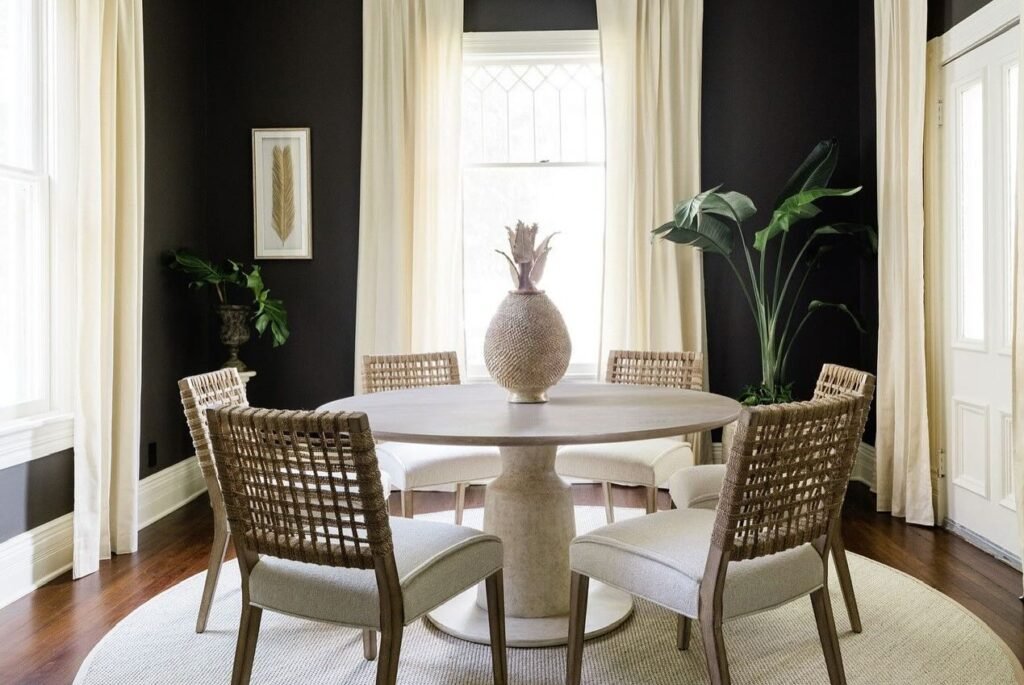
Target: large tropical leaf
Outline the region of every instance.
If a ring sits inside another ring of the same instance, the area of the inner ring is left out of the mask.
[[[831,139],[819,142],[786,183],[772,208],[777,210],[785,200],[799,192],[815,187],[827,187],[836,166],[838,155],[838,145],[836,139]]]
[[[191,287],[201,287],[206,284],[216,285],[231,280],[231,274],[217,265],[196,255],[185,249],[170,251],[167,255],[169,269],[182,271],[191,281]]]
[[[754,248],[760,251],[764,250],[768,242],[783,232],[787,232],[794,224],[804,219],[811,218],[819,214],[821,210],[813,203],[824,197],[849,197],[860,191],[862,187],[858,187],[850,189],[833,189],[821,187],[817,187],[801,191],[787,198],[773,213],[772,219],[768,226],[755,234]]]
[[[732,252],[734,241],[734,229],[713,215],[709,214],[701,214],[693,221],[684,226],[680,226],[673,222],[667,222],[653,231],[655,235],[676,243],[694,246],[702,249],[706,252],[729,256]]]

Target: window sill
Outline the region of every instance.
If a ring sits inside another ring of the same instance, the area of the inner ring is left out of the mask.
[[[15,420],[0,424],[0,470],[47,456],[73,447],[73,415],[66,413],[49,413]]]

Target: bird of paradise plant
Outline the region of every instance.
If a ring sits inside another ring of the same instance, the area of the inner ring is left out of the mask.
[[[829,187],[838,157],[836,140],[819,142],[788,181],[776,202],[768,225],[755,233],[751,251],[744,240],[742,224],[757,213],[751,198],[736,191],[723,191],[717,186],[677,203],[673,220],[653,229],[654,236],[677,243],[702,248],[704,252],[722,256],[734,274],[755,321],[760,346],[762,375],[760,384],[746,387],[741,398],[744,404],[770,404],[792,400],[791,383],[787,383],[787,365],[794,342],[814,313],[830,308],[846,313],[860,332],[864,330],[859,320],[845,304],[812,300],[800,317],[796,317],[798,306],[809,275],[834,245],[822,240],[827,236],[863,236],[872,250],[877,249],[877,235],[871,227],[847,222],[822,225],[802,236],[803,244],[792,257],[786,244],[792,230],[800,222],[816,217],[821,211],[816,202],[825,197],[850,197],[861,191],[860,187],[840,189]],[[737,264],[734,253],[737,241],[742,248],[742,264]],[[778,238],[779,249],[769,256],[768,247]]]

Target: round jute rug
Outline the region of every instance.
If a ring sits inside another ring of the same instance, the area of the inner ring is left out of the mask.
[[[864,626],[863,634],[851,633],[838,587],[831,591],[846,674],[851,685],[909,684],[1024,685],[1024,672],[1008,648],[982,621],[952,600],[915,579],[876,562],[850,554],[850,563]],[[204,576],[196,575],[150,600],[114,627],[90,653],[76,677],[75,685],[193,685],[229,682],[239,615],[240,595],[237,565],[226,563],[206,633],[193,632]],[[675,650],[675,620],[669,611],[639,600],[634,614],[619,631],[585,644],[583,681],[593,685],[676,685],[708,682],[698,632],[688,653]],[[809,600],[799,600],[782,608],[725,623],[725,636],[733,682],[740,684],[817,685],[828,681]],[[376,665],[362,659],[360,632],[264,612],[252,680],[253,684],[373,683]],[[447,636],[421,620],[405,630],[398,679],[402,685],[483,685],[491,682],[489,649]],[[555,685],[564,682],[565,648],[509,649],[510,681],[517,685]],[[603,523],[603,509],[596,507],[577,508],[579,530],[589,530]],[[482,512],[478,509],[466,511],[466,524],[479,526]],[[618,510],[620,519],[640,513],[632,510]],[[451,521],[451,513],[424,517]]]

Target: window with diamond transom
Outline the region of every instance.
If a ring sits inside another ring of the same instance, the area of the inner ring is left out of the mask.
[[[563,312],[574,349],[568,375],[596,377],[598,366],[603,268],[604,200],[604,110],[601,65],[596,31],[496,34],[467,34],[465,38],[462,102],[462,155],[464,258],[464,301],[468,374],[472,377],[487,377],[483,356],[483,340],[489,320],[512,285],[505,264],[493,250],[507,248],[504,226],[514,226],[518,220],[541,225],[539,235],[558,232],[551,242],[553,248],[540,286]]]

